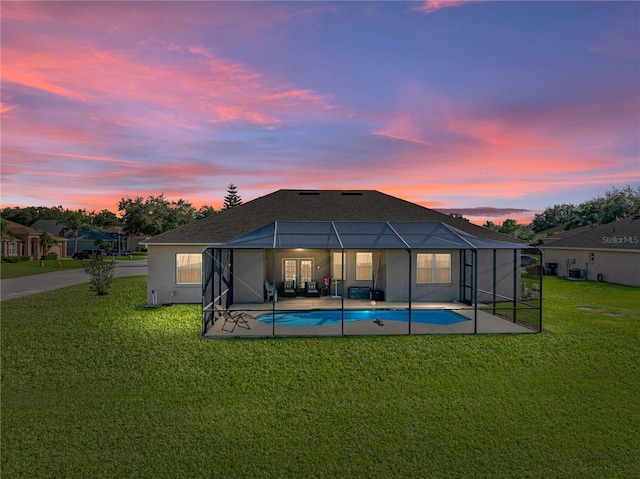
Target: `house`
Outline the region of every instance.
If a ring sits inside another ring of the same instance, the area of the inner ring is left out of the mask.
[[[441,223],[480,239],[507,242],[514,242],[512,238],[468,222],[374,190],[343,191],[339,190],[280,190],[149,239],[145,243],[148,250],[148,295],[150,300],[153,290],[159,302],[197,303],[202,300],[201,274],[202,270],[201,254],[208,247],[219,246],[276,222],[418,222]],[[301,284],[304,270],[313,269],[313,278],[321,280],[326,276],[332,276],[329,254],[305,259],[297,253],[286,265],[291,275],[295,274]],[[511,269],[512,252],[498,254],[504,257]],[[452,259],[451,269],[459,268],[458,256]],[[392,262],[381,256],[385,268],[392,268]],[[356,251],[349,257],[348,261],[356,261]],[[366,261],[377,261],[377,252],[375,258],[367,256]],[[451,297],[450,291],[441,293],[442,297]],[[276,278],[279,283],[282,279],[280,272]]]
[[[77,238],[73,237],[73,233],[66,226],[64,222],[54,219],[41,219],[33,223],[32,227],[40,229],[61,237],[66,238],[67,249],[66,254],[69,258],[75,253],[87,249],[94,249],[97,247],[96,242],[101,241],[107,244],[109,249],[113,249],[118,250],[118,245],[124,241],[122,232],[118,230],[106,231],[98,228],[88,227],[79,231]]]
[[[40,240],[44,232],[43,230],[23,225],[10,221],[5,220],[8,226],[8,232],[2,235],[2,256],[29,256],[31,259],[36,260],[41,258],[42,249]],[[54,234],[50,234],[59,243],[51,247],[48,253],[54,253],[58,255],[58,258],[66,258],[66,239]]]
[[[614,283],[633,286],[640,286],[640,214],[631,217],[603,225],[582,227],[577,230],[571,230],[547,237],[541,247],[544,252],[545,263],[552,266],[558,276],[574,279],[582,279]]]

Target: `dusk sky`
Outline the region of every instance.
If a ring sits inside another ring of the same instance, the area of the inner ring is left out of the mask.
[[[185,199],[197,207],[206,204],[220,208],[228,184],[234,183],[245,202],[278,189],[374,189],[444,212],[458,211],[478,223],[515,218],[526,223],[546,207],[564,203],[577,204],[602,195],[613,187],[640,186],[640,2],[537,1],[310,2],[15,2],[1,1],[2,106],[1,143],[2,206],[57,206],[116,211],[120,198],[165,194],[171,200]]]

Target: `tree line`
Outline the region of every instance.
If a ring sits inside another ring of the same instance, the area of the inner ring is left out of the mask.
[[[217,213],[214,207],[206,205],[197,209],[189,202],[182,199],[171,201],[161,194],[157,196],[126,198],[122,198],[118,204],[119,215],[105,209],[100,211],[72,210],[65,209],[61,206],[49,207],[8,207],[0,210],[2,219],[29,226],[39,219],[55,219],[65,224],[72,237],[77,237],[81,230],[94,227],[104,229],[114,226],[122,226],[126,234],[153,236]],[[536,214],[534,220],[529,224],[520,224],[514,219],[506,219],[500,226],[488,220],[483,226],[490,229],[514,236],[524,241],[531,241],[541,232],[561,225],[565,229],[571,229],[591,224],[604,224],[640,213],[640,187],[635,189],[628,186],[622,189],[614,187],[603,195],[577,205],[567,204],[555,205],[547,208],[540,214]],[[221,211],[241,205],[242,201],[236,187],[233,183],[228,186]],[[458,213],[452,213],[451,216],[469,221]]]
[[[497,225],[489,220],[482,226],[496,231],[514,236],[524,241],[531,241],[542,232],[553,228],[560,227],[564,230],[568,230],[593,224],[605,224],[635,215],[640,213],[640,187],[635,189],[630,186],[620,189],[613,186],[611,190],[605,192],[604,196],[598,196],[578,205],[568,204],[555,205],[547,208],[540,214],[536,214],[531,224],[520,224],[514,219],[506,219],[501,225]]]
[[[197,209],[189,202],[182,199],[171,201],[163,194],[156,196],[128,198],[122,198],[118,204],[119,216],[109,210],[89,211],[82,209],[74,210],[66,209],[61,206],[47,207],[7,207],[0,210],[3,226],[3,233],[6,229],[6,220],[28,226],[41,219],[49,219],[58,220],[73,237],[77,238],[79,232],[85,229],[94,228],[106,229],[115,226],[122,226],[126,235],[139,235],[154,236],[178,227],[217,213],[213,206],[206,205]],[[242,199],[233,183],[228,186],[221,211],[243,204]]]

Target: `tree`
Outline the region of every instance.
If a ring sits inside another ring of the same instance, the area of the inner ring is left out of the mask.
[[[223,210],[226,210],[231,208],[242,204],[242,198],[238,195],[237,191],[237,187],[232,183],[227,187],[227,194],[224,199]]]
[[[522,226],[520,230],[519,230],[517,234],[517,238],[522,241],[528,242],[532,242],[536,237],[535,233],[527,226]]]
[[[62,206],[52,207],[41,207],[43,206],[33,207],[7,207],[1,210],[1,215],[4,219],[27,226],[31,226],[36,221],[40,219],[61,219],[64,213]]]
[[[462,215],[461,213],[453,212],[455,213],[451,213],[448,215],[454,218],[461,219],[467,222],[470,222],[470,220]]]
[[[481,225],[485,228],[495,231],[497,231],[499,227],[496,224],[489,220],[487,220],[484,225]]]
[[[90,282],[90,288],[99,296],[108,294],[108,290],[113,280],[114,272],[115,262],[107,259],[101,255],[92,254],[89,260],[84,265],[84,270],[91,277]]]
[[[498,230],[499,232],[511,235],[514,235],[519,226],[517,222],[517,220],[511,219],[506,219]]]
[[[628,186],[620,190],[613,185],[611,190],[605,192],[604,196],[598,196],[576,206],[568,204],[558,205],[548,208],[540,215],[536,215],[532,223],[533,231],[538,232],[560,225],[565,225],[566,230],[597,223],[605,224],[640,213],[640,187],[634,189]]]
[[[65,227],[63,231],[67,232],[71,232],[71,235],[74,239],[74,253],[77,253],[77,247],[79,232],[87,228],[88,224],[86,216],[84,210],[79,210],[75,211],[67,210],[62,218],[62,222],[64,223]]]
[[[575,206],[570,204],[563,204],[559,205],[555,205],[552,207],[546,208],[542,214],[536,214],[531,225],[534,232],[538,232],[552,228],[559,225],[566,225],[570,220],[575,209]]]
[[[40,238],[41,252],[41,256],[43,257],[49,253],[51,247],[58,244],[58,240],[45,231]]]
[[[611,191],[605,192],[604,202],[600,214],[600,222],[604,224],[626,218],[636,214],[640,214],[640,186],[635,191],[629,186],[620,190],[614,186]]]
[[[120,226],[121,222],[118,218],[116,214],[110,211],[104,209],[99,212],[92,211],[88,215],[90,224],[94,226],[101,229],[106,229],[113,226]]]
[[[181,199],[176,202],[169,202],[163,194],[157,196],[149,196],[146,200],[141,197],[122,199],[117,206],[122,213],[122,221],[125,232],[130,235],[140,234],[154,236],[192,222],[196,219],[196,210],[190,203]]]
[[[200,219],[216,214],[216,211],[213,206],[205,205],[203,205],[196,213],[196,219]]]

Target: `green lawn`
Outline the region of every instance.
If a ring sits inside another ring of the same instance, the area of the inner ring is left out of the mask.
[[[83,268],[83,261],[79,260],[65,259],[60,260],[45,260],[43,267],[39,260],[14,263],[10,263],[0,262],[0,279],[5,279],[24,276],[33,275],[62,270]],[[146,258],[146,253],[142,254],[138,254],[134,253],[131,257],[126,257],[114,258],[118,260],[137,260]]]
[[[100,297],[91,294],[87,284],[2,303],[2,477],[183,478],[211,477],[232,478],[405,478],[414,477],[627,478],[640,476],[640,345],[639,288],[545,278],[544,334],[477,336],[431,336],[200,340],[200,306],[179,305],[151,310],[135,309],[145,302],[145,277],[116,279],[111,295]]]

